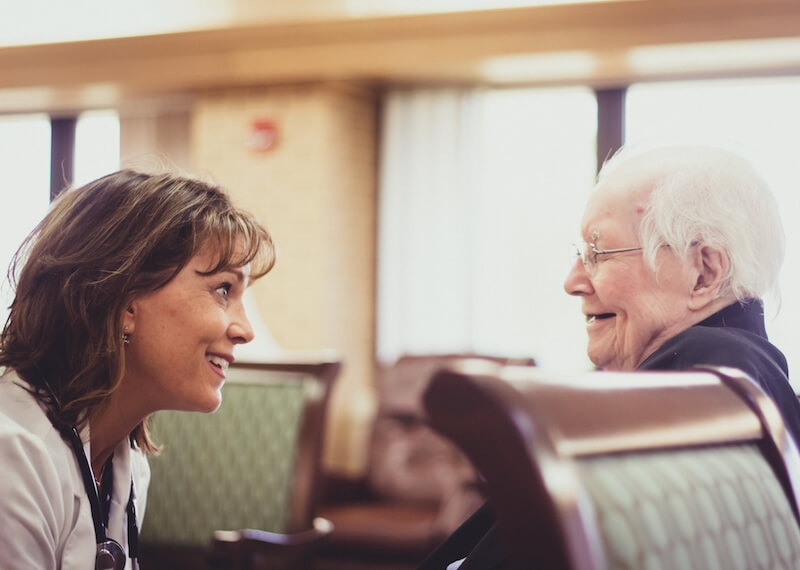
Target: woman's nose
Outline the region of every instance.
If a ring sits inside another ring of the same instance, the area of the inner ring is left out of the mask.
[[[573,265],[564,282],[564,289],[567,294],[575,296],[588,295],[592,293],[593,289],[589,273],[582,260],[578,257]]]
[[[228,329],[228,335],[235,344],[243,344],[252,341],[255,336],[250,322],[247,316],[243,304],[241,304],[235,316]]]

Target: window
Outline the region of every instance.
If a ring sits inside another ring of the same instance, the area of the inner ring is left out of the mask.
[[[481,189],[476,206],[481,213],[475,260],[475,348],[485,353],[533,356],[540,365],[561,368],[587,368],[585,323],[580,307],[580,300],[566,295],[562,285],[569,269],[566,245],[578,239],[583,206],[594,183],[596,164],[597,109],[593,91],[582,88],[563,89],[518,89],[489,91],[484,104],[481,153],[484,163]]]
[[[112,111],[93,111],[81,114],[78,119],[76,127],[75,140],[74,185],[79,186],[119,169],[120,165],[120,124],[118,114]]]
[[[23,240],[45,213],[48,207],[50,179],[49,169],[50,159],[50,121],[47,115],[25,115],[0,118],[0,199],[4,205],[0,214],[0,266],[2,273],[0,284],[0,318],[4,325],[7,314],[7,308],[14,297],[7,277],[7,270],[13,255]]]
[[[596,165],[596,103],[592,90],[581,88],[562,89],[452,90],[399,90],[388,94],[384,108],[380,187],[378,295],[378,358],[386,363],[405,353],[473,352],[515,356],[533,356],[544,366],[587,369],[590,365],[585,354],[586,335],[579,300],[569,297],[561,287],[568,271],[567,244],[577,238],[583,204],[593,184]]]
[[[11,283],[7,280],[7,271],[12,258],[18,247],[48,210],[50,191],[51,125],[49,116],[40,114],[0,117],[0,198],[6,206],[0,215],[0,266],[2,273],[0,284],[0,318],[4,324],[8,313],[7,309],[13,298]],[[80,185],[118,169],[120,160],[119,118],[115,112],[86,112],[78,118],[75,135],[74,184]]]

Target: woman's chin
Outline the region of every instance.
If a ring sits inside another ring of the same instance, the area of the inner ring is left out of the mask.
[[[600,369],[607,370],[613,369],[613,355],[608,353],[609,351],[600,347],[594,347],[590,344],[587,349],[587,356],[594,366]]]
[[[202,400],[195,401],[183,408],[186,411],[205,413],[213,413],[220,407],[222,400],[221,393],[217,390],[214,394],[210,394]]]

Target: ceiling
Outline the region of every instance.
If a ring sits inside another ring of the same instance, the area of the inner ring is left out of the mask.
[[[407,13],[412,0],[308,0],[302,2],[234,0],[174,0],[173,5],[156,0],[140,0],[136,15],[107,14],[107,2],[76,0],[66,4],[92,11],[82,28],[67,21],[76,13],[25,14],[27,25],[0,27],[0,58],[0,113],[35,111],[68,112],[86,108],[122,105],[151,100],[179,101],[199,91],[224,87],[319,81],[358,81],[375,84],[589,85],[603,87],[659,79],[739,75],[800,73],[800,3],[796,0],[616,0],[524,6],[517,0],[485,9],[486,0],[451,0],[443,5],[430,0],[417,6],[444,6],[439,12]],[[50,27],[35,22],[51,22]]]

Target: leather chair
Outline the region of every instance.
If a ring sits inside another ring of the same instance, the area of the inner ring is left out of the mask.
[[[431,424],[459,446],[483,475],[502,543],[514,569],[533,568],[586,570],[660,568],[800,568],[800,533],[796,495],[800,458],[773,402],[744,373],[727,367],[672,373],[591,373],[560,376],[530,368],[511,367],[490,371],[455,365],[433,377],[424,398]]]
[[[330,390],[341,366],[334,355],[289,354],[286,361],[231,365],[223,391],[221,408],[209,415],[166,411],[156,413],[152,425],[155,440],[164,446],[160,455],[150,459],[152,474],[141,538],[143,568],[258,568],[267,563],[271,567],[301,568],[309,566],[315,546],[333,530],[329,521],[316,516],[325,420]]]
[[[404,355],[381,371],[378,382],[378,409],[372,428],[368,470],[364,476],[356,479],[330,474],[326,476],[326,491],[320,514],[334,523],[336,529],[323,546],[324,556],[349,561],[353,565],[360,562],[400,564],[411,569],[479,507],[483,500],[477,487],[478,475],[457,447],[427,427],[421,401],[424,389],[433,373],[453,362],[468,359],[494,367],[510,363],[533,365],[532,359],[513,359],[471,354]]]

